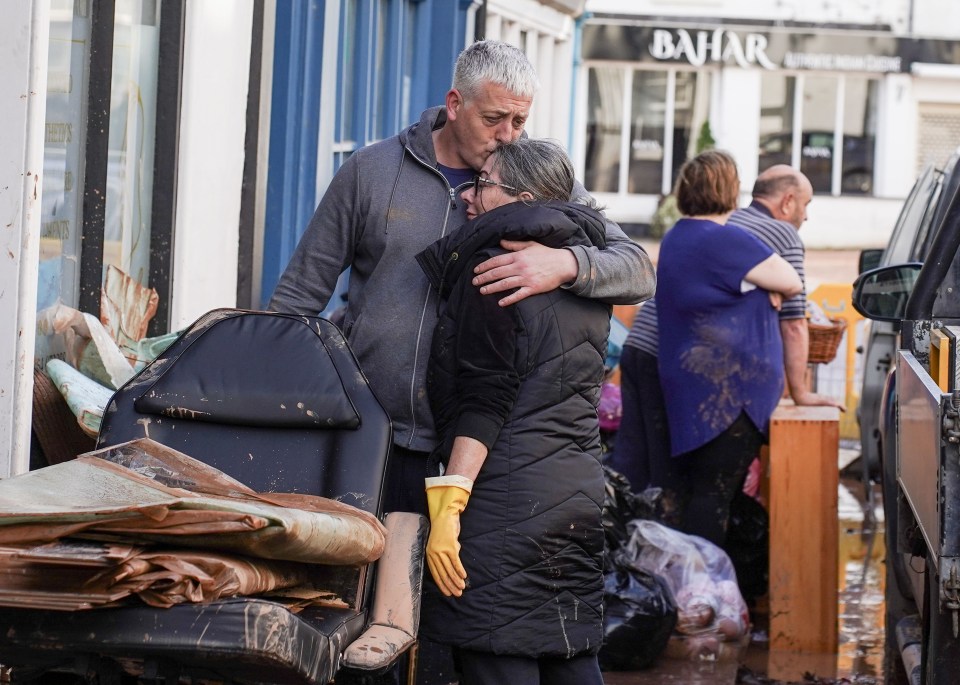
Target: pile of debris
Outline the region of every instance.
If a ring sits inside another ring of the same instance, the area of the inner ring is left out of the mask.
[[[107,271],[101,297],[99,318],[58,302],[38,313],[37,336],[45,353],[35,378],[39,386],[48,378],[62,395],[83,433],[90,438],[96,438],[104,409],[113,392],[160,354],[178,337],[179,331],[151,338],[146,336],[149,324],[158,309],[158,296],[156,290],[142,286],[129,276],[111,265]],[[34,420],[35,431],[50,463],[57,463],[76,454],[63,454],[62,450],[48,449],[48,443],[56,439],[48,431],[38,430]]]
[[[310,495],[286,493],[258,493],[210,466],[149,439],[138,439],[0,482],[0,605],[27,608],[75,610],[116,605],[133,596],[156,607],[297,588],[291,595],[345,607],[345,602],[318,584],[317,564],[345,566],[365,565],[379,558],[385,547],[385,528],[374,515],[343,503]]]

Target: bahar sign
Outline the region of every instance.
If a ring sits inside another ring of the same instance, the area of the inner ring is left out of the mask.
[[[684,60],[695,66],[702,66],[708,62],[728,62],[732,60],[742,67],[760,66],[766,69],[777,69],[775,65],[765,53],[769,41],[765,35],[757,33],[747,33],[742,40],[736,32],[720,28],[711,31],[701,30],[693,33],[685,29],[670,30],[664,29],[655,29],[649,48],[650,53],[656,60]]]
[[[831,30],[814,33],[772,27],[768,30],[760,30],[755,26],[667,26],[638,22],[608,21],[598,17],[587,22],[583,29],[582,55],[585,60],[608,60],[684,64],[695,67],[728,66],[743,68],[868,72],[877,73],[910,72],[913,62],[960,64],[960,41],[924,40],[899,37],[880,31]]]

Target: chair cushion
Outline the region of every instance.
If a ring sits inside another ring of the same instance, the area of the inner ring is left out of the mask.
[[[282,318],[235,317],[203,331],[204,345],[192,344],[135,400],[135,410],[144,413],[216,423],[279,428],[303,428],[356,429],[360,422],[359,416],[321,339],[306,326],[292,326]]]
[[[208,677],[229,681],[285,683],[325,683],[331,680],[339,668],[339,654],[343,645],[350,644],[363,630],[364,615],[351,609],[311,608],[296,615],[280,604],[255,598],[238,598],[204,605],[182,604],[163,611],[144,606],[73,612],[0,609],[0,621],[6,632],[0,636],[0,649],[6,666],[62,663],[69,668],[81,656],[94,652],[101,655],[123,657],[125,665],[130,666],[130,660],[159,659],[169,665],[173,655],[181,668],[199,666]]]

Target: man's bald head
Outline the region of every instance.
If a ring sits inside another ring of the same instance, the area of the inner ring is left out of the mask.
[[[774,218],[789,222],[799,229],[806,218],[806,208],[812,198],[812,186],[804,174],[790,165],[774,165],[760,173],[755,182],[752,193],[753,198],[769,209]]]

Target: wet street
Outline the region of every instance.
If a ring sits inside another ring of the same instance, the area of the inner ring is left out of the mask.
[[[838,512],[840,569],[838,594],[839,640],[835,653],[799,653],[769,650],[767,646],[767,615],[763,598],[751,608],[752,632],[750,644],[730,661],[694,662],[660,658],[653,668],[638,672],[605,672],[605,685],[652,685],[660,683],[686,683],[692,685],[810,683],[853,683],[863,685],[882,685],[884,587],[884,568],[885,546],[879,486],[874,484],[872,498],[864,496],[864,488],[859,478],[858,465],[854,464],[849,475],[841,478]]]

